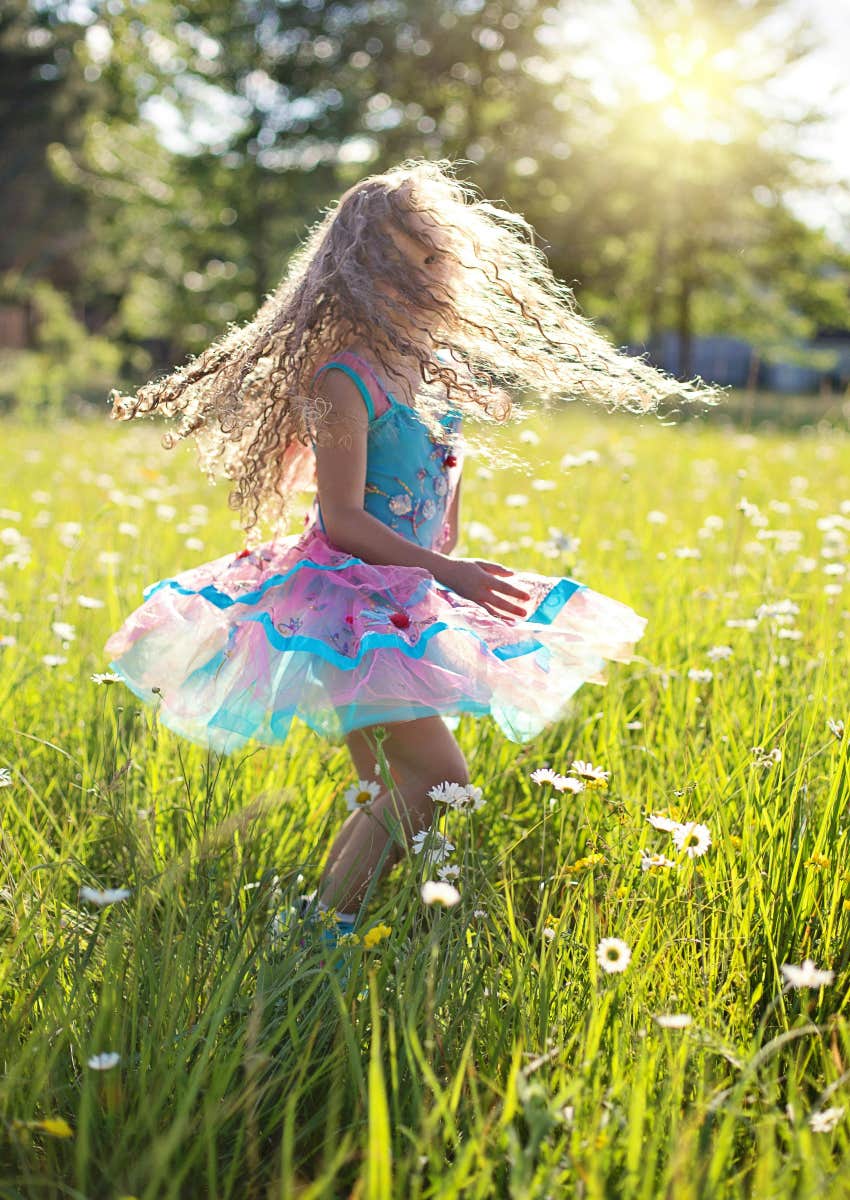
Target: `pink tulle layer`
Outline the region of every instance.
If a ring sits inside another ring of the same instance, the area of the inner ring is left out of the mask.
[[[147,587],[143,603],[105,643],[111,666],[138,697],[157,705],[161,722],[187,739],[226,754],[252,740],[275,746],[285,741],[294,716],[333,741],[355,728],[433,715],[490,714],[510,741],[524,742],[565,714],[570,698],[584,682],[604,683],[604,662],[629,660],[647,622],[629,607],[569,579],[519,571],[512,580],[532,593],[525,619],[503,620],[440,584],[426,569],[372,564],[341,551],[315,525],[303,534],[271,541],[251,553],[229,554]]]

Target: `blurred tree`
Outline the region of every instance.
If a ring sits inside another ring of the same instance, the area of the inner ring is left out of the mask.
[[[54,168],[93,194],[98,238],[86,255],[88,302],[110,303],[109,332],[128,341],[145,338],[149,352],[170,363],[208,343],[230,321],[244,321],[278,281],[306,226],[354,180],[414,154],[465,160],[465,173],[485,191],[520,209],[536,184],[537,155],[566,154],[565,115],[545,99],[547,86],[568,87],[567,60],[537,37],[554,11],[542,0],[521,0],[485,6],[462,0],[442,0],[426,7],[408,0],[347,6],[250,0],[236,11],[229,0],[188,0],[178,7],[158,1],[126,9],[112,0],[88,35],[90,44],[108,47],[97,62],[104,103],[89,115],[85,144],[79,152],[53,147]],[[154,122],[170,126],[167,150],[156,137]],[[134,357],[132,369],[144,371],[148,360]]]
[[[47,278],[73,293],[78,276],[78,251],[86,236],[87,200],[85,193],[65,187],[50,168],[46,153],[49,143],[58,138],[71,147],[79,142],[83,117],[92,100],[92,88],[73,49],[83,33],[79,25],[58,15],[54,9],[20,0],[6,0],[0,10],[0,230],[0,275],[10,271],[25,279]]]

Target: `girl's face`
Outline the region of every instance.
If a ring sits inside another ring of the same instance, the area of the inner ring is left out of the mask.
[[[405,232],[393,226],[388,232],[400,254],[418,271],[426,277],[429,286],[438,297],[445,292],[457,304],[455,262],[442,247],[439,229],[420,214],[416,213],[410,216],[411,233]],[[418,231],[425,231],[422,241],[416,235]],[[434,245],[429,245],[424,236],[428,237]]]
[[[415,213],[409,218],[414,229],[427,229],[433,246],[413,235],[393,227],[386,232],[391,237],[399,253],[427,282],[428,289],[437,300],[460,307],[459,280],[454,259],[441,249],[439,231],[433,226],[426,226],[421,214]],[[393,319],[412,340],[419,341],[422,335],[417,322],[407,317],[406,309],[409,303],[389,281],[382,281],[381,289],[393,305]],[[447,307],[441,316],[433,311],[427,314],[432,336],[440,338],[449,336],[450,311]]]

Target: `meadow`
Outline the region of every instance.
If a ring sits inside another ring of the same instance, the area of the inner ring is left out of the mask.
[[[321,944],[269,936],[272,915],[314,885],[355,775],[346,750],[296,726],[286,744],[220,758],[176,737],[120,683],[108,683],[103,644],[154,581],[243,546],[225,483],[208,484],[188,447],[160,449],[161,424],[110,425],[105,418],[63,420],[47,428],[6,418],[0,524],[0,1062],[0,1197],[164,1198],[589,1198],[838,1197],[850,1195],[850,1037],[849,674],[850,434],[839,423],[740,431],[711,422],[615,417],[575,406],[494,434],[529,460],[526,472],[471,457],[465,471],[460,553],[578,579],[650,618],[635,662],[610,668],[608,686],[585,685],[568,718],[525,745],[509,743],[491,723],[464,716],[456,733],[484,802],[476,812],[439,808],[435,828],[452,840],[459,904],[425,905],[419,885],[436,874],[421,855],[405,859],[372,893],[366,915],[379,934],[340,948],[352,967],[346,985]],[[580,792],[558,789],[578,761],[599,769]]]

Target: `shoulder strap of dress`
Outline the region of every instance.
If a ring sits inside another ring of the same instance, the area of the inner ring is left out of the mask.
[[[314,374],[314,380],[322,372],[328,369],[335,368],[343,371],[355,382],[360,392],[367,410],[369,421],[373,421],[375,416],[374,406],[368,388],[356,370],[344,361],[332,360],[322,365]]]

